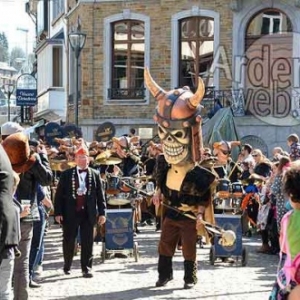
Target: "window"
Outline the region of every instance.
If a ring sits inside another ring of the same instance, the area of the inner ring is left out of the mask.
[[[109,88],[109,99],[144,99],[144,95],[145,91],[143,83],[144,81],[143,71],[144,67],[145,51],[145,33],[144,22],[136,20],[121,20],[123,21],[118,21],[111,24],[112,44],[111,67],[112,65],[111,80],[111,88]]]
[[[290,19],[283,13],[277,10],[272,9],[268,9],[259,13],[253,17],[248,25],[247,32],[247,37],[258,38],[262,35],[281,34],[285,34],[292,31],[292,25]]]
[[[52,86],[55,87],[63,87],[63,56],[62,47],[53,47],[52,52],[53,70],[52,74],[53,74],[52,82]]]
[[[51,1],[52,3],[52,21],[56,20],[60,15],[64,13],[64,1],[66,0],[55,0]]]
[[[197,79],[199,75],[203,79],[206,86],[213,86],[213,76],[210,72],[214,57],[214,19],[207,17],[189,17],[180,20],[179,43],[179,86],[188,86],[193,89],[197,86]]]

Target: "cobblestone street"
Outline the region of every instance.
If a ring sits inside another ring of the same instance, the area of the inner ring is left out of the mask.
[[[64,275],[62,268],[63,264],[61,243],[62,237],[61,229],[56,225],[52,225],[46,237],[46,251],[44,263],[44,271],[42,275],[42,288],[30,290],[30,299],[41,299],[45,300],[64,299],[74,300],[80,299],[95,300],[164,299],[220,299],[228,300],[235,299],[260,300],[267,299],[274,279],[278,257],[254,253],[260,244],[259,236],[245,239],[243,243],[249,250],[249,261],[247,267],[242,267],[240,261],[233,264],[217,262],[212,267],[209,262],[209,248],[198,249],[198,277],[199,281],[194,290],[183,290],[183,262],[181,252],[177,251],[174,260],[174,280],[168,283],[166,287],[156,289],[155,284],[157,277],[157,245],[160,234],[154,231],[154,226],[141,227],[141,232],[136,239],[139,245],[139,261],[135,262],[134,257],[122,258],[111,258],[102,263],[100,255],[101,251],[101,243],[95,245],[94,250],[95,258],[93,267],[94,277],[90,279],[82,278],[81,273],[78,254],[75,258],[71,275]]]

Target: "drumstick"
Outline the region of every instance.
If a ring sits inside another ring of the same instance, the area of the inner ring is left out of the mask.
[[[122,180],[120,181],[126,186],[139,193],[140,194],[148,197],[152,197],[153,196],[152,194],[148,194],[148,193],[139,189],[138,189],[135,187]]]
[[[187,214],[184,212],[163,202],[161,203],[166,207],[171,209],[191,219],[196,220],[202,223],[206,229],[207,230],[221,237],[219,241],[219,243],[223,246],[233,246],[236,241],[236,233],[231,230],[225,230],[222,228],[216,225],[210,223],[201,219],[197,219],[196,215]]]

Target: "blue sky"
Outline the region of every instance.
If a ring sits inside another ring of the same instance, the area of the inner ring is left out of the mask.
[[[11,49],[16,46],[21,47],[26,53],[26,32],[18,31],[17,28],[28,29],[28,53],[31,53],[34,45],[35,39],[35,25],[31,19],[25,11],[25,3],[29,0],[0,0],[0,32],[5,32],[7,36],[9,44],[9,48]]]

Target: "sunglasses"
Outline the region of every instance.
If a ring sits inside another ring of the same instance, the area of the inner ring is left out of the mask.
[[[225,150],[219,149],[224,155],[226,155],[230,154],[230,152]]]
[[[260,155],[256,154],[252,154],[252,157],[258,157]]]

